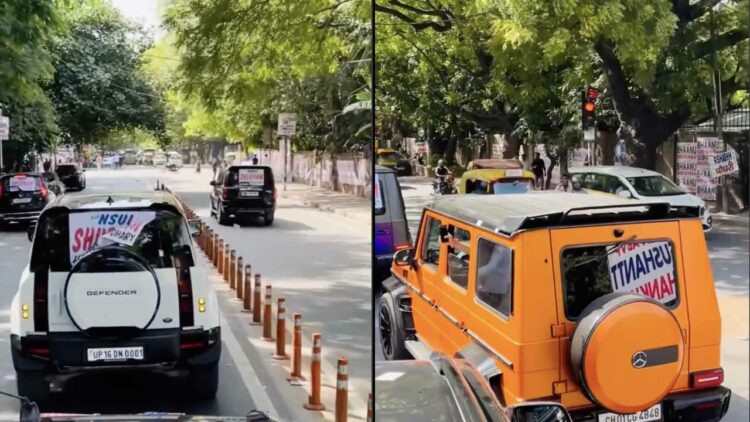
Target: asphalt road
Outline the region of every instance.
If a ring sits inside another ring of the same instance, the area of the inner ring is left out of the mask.
[[[369,270],[370,260],[369,227],[360,227],[340,221],[340,217],[298,206],[288,206],[281,203],[274,227],[218,227],[219,232],[245,257],[250,257],[255,270],[273,278],[274,284],[286,291],[288,312],[301,312],[310,321],[319,321],[313,329],[323,332],[327,356],[346,355],[350,361],[350,379],[353,386],[366,384],[369,392],[370,374],[370,330],[370,307]],[[226,319],[222,323],[223,344],[219,391],[216,400],[208,402],[186,401],[176,394],[176,381],[159,377],[127,375],[83,378],[71,385],[68,392],[57,395],[41,410],[45,412],[122,413],[151,412],[180,412],[205,415],[244,415],[264,401],[253,395],[258,393],[271,401],[281,420],[299,420],[286,408],[287,404],[263,377],[268,375],[258,362],[260,358],[243,336],[241,327],[233,329]],[[15,377],[9,347],[9,307],[22,271],[28,260],[30,243],[26,237],[25,228],[18,227],[16,231],[0,233],[0,248],[3,252],[0,262],[0,309],[3,314],[0,353],[0,390],[15,394]],[[166,180],[161,169],[126,168],[117,170],[87,170],[87,193],[151,190],[156,179]],[[169,180],[170,186],[186,190],[184,197],[193,208],[207,214],[208,183],[196,187],[197,181],[186,178],[187,170]],[[0,397],[0,420],[17,418],[18,404],[13,400]]]
[[[745,421],[750,420],[748,377],[750,370],[749,342],[750,282],[750,269],[747,264],[750,260],[749,217],[746,213],[734,216],[715,215],[714,228],[706,237],[722,319],[722,353],[721,360],[725,375],[725,386],[733,391],[730,408],[724,420],[729,421]],[[406,177],[399,179],[406,208],[406,213],[412,238],[416,239],[419,221],[423,207],[435,199],[432,193],[431,181],[420,177]],[[384,359],[379,343],[379,332],[376,318],[374,322],[376,335],[376,362]],[[380,305],[378,297],[375,308],[379,313]]]

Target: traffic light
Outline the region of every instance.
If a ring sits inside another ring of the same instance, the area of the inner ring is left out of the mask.
[[[589,86],[582,94],[582,129],[585,130],[590,128],[594,128],[595,124],[596,106],[595,102],[598,96],[598,91],[596,88]]]

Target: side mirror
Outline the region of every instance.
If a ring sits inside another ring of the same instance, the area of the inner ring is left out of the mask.
[[[394,255],[393,263],[397,266],[410,266],[413,262],[413,249],[399,249]]]
[[[34,236],[36,228],[36,223],[34,222],[35,223],[30,223],[28,227],[27,228],[27,236],[29,241],[33,241]]]
[[[617,195],[623,198],[629,199],[634,198],[629,190],[622,190],[617,192]]]
[[[190,233],[192,237],[197,237],[201,234],[202,230],[201,220],[197,219],[190,219],[192,220],[188,220],[188,222]]]
[[[511,422],[525,422],[529,421],[540,422],[572,422],[572,418],[567,411],[561,404],[554,402],[527,402],[507,408],[506,412]]]

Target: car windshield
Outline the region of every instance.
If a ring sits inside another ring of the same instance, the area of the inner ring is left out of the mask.
[[[678,298],[674,259],[674,247],[671,241],[649,241],[651,242],[608,244],[565,248],[562,253],[562,268],[566,315],[571,319],[576,319],[587,305],[599,297],[609,293],[621,291],[645,295],[651,297],[668,307],[676,305]]]
[[[659,174],[655,176],[647,176],[626,178],[639,195],[648,196],[656,196],[679,195],[686,193],[669,180]]]
[[[107,211],[89,210],[78,212],[58,212],[44,215],[40,218],[33,245],[31,262],[40,265],[49,264],[52,271],[69,271],[74,263],[90,251],[104,246],[116,244],[125,247],[145,259],[155,268],[172,268],[175,256],[189,251],[190,235],[183,218],[176,211],[140,209]],[[128,233],[133,235],[131,239],[127,238]]]
[[[396,152],[385,152],[383,153],[379,153],[378,156],[379,160],[386,161],[397,161],[404,158],[401,155]]]
[[[531,180],[517,180],[513,181],[497,181],[493,183],[493,193],[497,195],[498,194],[506,194],[521,193],[525,193],[533,189],[533,185]]]

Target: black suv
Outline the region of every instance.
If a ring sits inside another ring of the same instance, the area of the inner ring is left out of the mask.
[[[227,225],[236,221],[240,222],[252,217],[260,217],[265,225],[269,225],[273,223],[276,204],[276,191],[272,169],[266,166],[239,165],[227,167],[218,172],[215,180],[210,182],[213,187],[210,197],[211,205],[211,215],[216,217],[220,225]]]
[[[58,164],[55,171],[65,187],[71,190],[73,189],[81,191],[86,188],[85,171],[77,164]]]
[[[47,186],[41,174],[35,173],[16,173],[0,175],[0,226],[4,225],[11,222],[26,222],[36,220],[40,213],[51,200],[54,199],[55,194]]]

